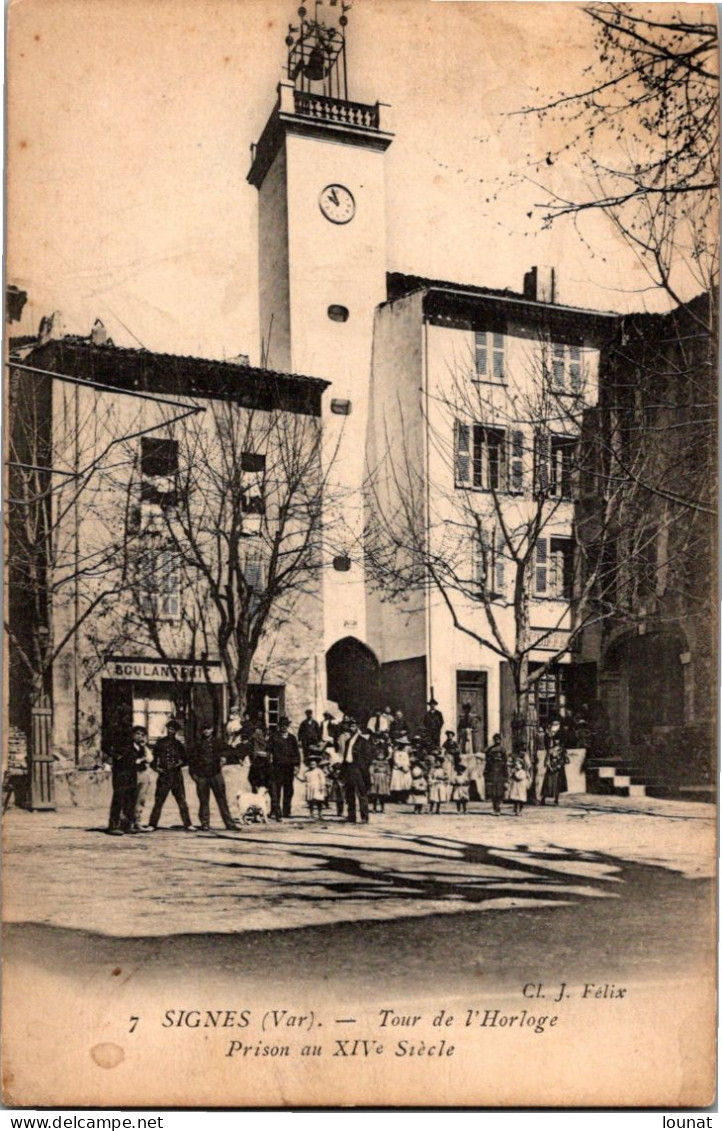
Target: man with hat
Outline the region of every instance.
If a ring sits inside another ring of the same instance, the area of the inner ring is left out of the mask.
[[[352,823],[356,823],[356,806],[357,800],[362,823],[367,823],[369,819],[368,797],[370,764],[373,757],[373,751],[369,743],[360,733],[355,719],[347,718],[348,736],[343,752],[342,772],[348,813],[347,820]]]
[[[136,820],[136,806],[138,787],[138,762],[144,757],[146,730],[141,726],[135,726],[132,731],[132,736],[111,752],[112,772],[112,797],[107,831],[110,835],[121,836],[125,830],[134,833],[138,831]]]
[[[193,829],[186,799],[182,768],[187,760],[185,748],[176,736],[180,728],[177,721],[171,717],[166,724],[167,735],[158,739],[155,745],[151,767],[157,774],[154,804],[149,823],[151,829],[157,829],[162,810],[169,793],[173,795],[179,809],[182,822],[186,832]]]
[[[432,697],[428,702],[429,709],[425,715],[424,724],[424,729],[428,745],[435,748],[440,746],[440,739],[444,721],[442,713],[437,708],[437,701]]]
[[[320,727],[313,717],[313,711],[311,707],[305,710],[305,717],[299,726],[298,735],[298,739],[302,747],[304,761],[308,761],[308,753],[311,747],[319,742],[320,738]]]
[[[210,831],[210,792],[214,795],[224,825],[230,832],[239,828],[229,809],[222,770],[225,761],[224,754],[228,747],[225,743],[214,738],[214,728],[212,722],[203,726],[201,739],[192,746],[189,758],[189,772],[196,785],[199,807],[199,818],[201,831]]]
[[[271,735],[269,742],[270,768],[269,782],[272,808],[271,815],[278,821],[291,816],[291,807],[294,790],[294,776],[301,763],[299,747],[296,737],[289,730],[290,720],[286,715],[279,719],[278,730]]]

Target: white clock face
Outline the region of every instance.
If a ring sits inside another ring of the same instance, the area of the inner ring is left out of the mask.
[[[355,215],[355,201],[350,191],[342,185],[332,184],[325,187],[320,194],[319,203],[322,212],[329,221],[338,224],[348,223]]]

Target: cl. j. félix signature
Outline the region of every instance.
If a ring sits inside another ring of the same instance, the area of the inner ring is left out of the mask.
[[[547,998],[553,992],[552,1001],[556,1003],[573,996],[583,999],[622,999],[626,997],[628,992],[627,987],[619,986],[614,983],[584,983],[577,987],[571,987],[565,982],[560,982],[558,987],[546,987],[544,983],[526,983],[522,989],[523,996],[530,999]]]

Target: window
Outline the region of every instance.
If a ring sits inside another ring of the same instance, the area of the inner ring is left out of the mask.
[[[165,477],[174,476],[178,470],[178,444],[177,440],[149,437],[141,437],[141,471],[144,478]]]
[[[471,425],[458,422],[456,428],[456,465],[457,483],[487,490],[504,490],[506,486],[506,435],[503,429],[491,428],[478,424]]]
[[[503,381],[504,377],[504,334],[483,331],[475,333],[475,369],[477,379]]]
[[[162,527],[165,509],[178,505],[178,495],[176,479],[178,469],[178,441],[171,439],[148,437],[141,437],[141,514],[140,519],[142,532],[156,531]]]
[[[576,442],[568,436],[552,435],[550,439],[550,446],[549,493],[553,496],[561,498],[572,498],[572,475],[575,461],[576,449]]]
[[[241,509],[244,514],[250,516],[261,516],[265,515],[264,485],[263,481],[266,464],[265,454],[243,451],[241,455],[241,468],[243,475],[243,484],[241,492]],[[260,528],[260,521],[249,525],[248,533],[257,533]]]
[[[582,391],[582,368],[581,347],[577,345],[554,344],[552,354],[552,386],[555,391],[577,394]]]
[[[535,470],[535,490],[537,494],[544,494],[558,498],[571,498],[573,487],[573,473],[575,465],[577,446],[576,440],[570,436],[536,433],[534,454]]]
[[[573,595],[574,573],[574,544],[571,538],[543,536],[537,539],[534,557],[534,595],[538,597],[567,600],[571,600]]]
[[[505,589],[505,544],[503,534],[491,528],[489,531],[482,530],[474,540],[473,547],[473,570],[474,582],[489,599],[494,599],[503,596]]]
[[[246,472],[260,473],[265,470],[266,462],[266,458],[264,454],[244,451],[241,454],[241,471]]]
[[[180,562],[179,555],[173,551],[164,550],[154,554],[143,554],[140,563],[141,573],[139,589],[140,607],[143,614],[147,617],[160,620],[177,620],[180,615]]]

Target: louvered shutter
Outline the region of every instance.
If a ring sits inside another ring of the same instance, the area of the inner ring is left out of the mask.
[[[580,347],[576,346],[569,346],[569,374],[571,391],[575,393],[580,393],[582,386],[581,353]]]
[[[162,615],[169,618],[176,619],[179,614],[179,581],[178,556],[170,551],[163,554],[162,572],[160,584],[161,610]]]
[[[510,481],[509,485],[511,491],[519,492],[523,490],[523,463],[524,441],[524,432],[516,430],[511,433],[511,449],[509,465],[510,467]]]
[[[546,493],[549,486],[549,466],[550,438],[548,434],[544,433],[536,433],[534,443],[535,481],[535,486],[537,493]]]
[[[537,541],[535,549],[535,570],[534,585],[535,593],[540,596],[546,596],[548,592],[548,539],[544,537],[539,537]]]
[[[470,476],[470,427],[467,423],[456,422],[456,468],[457,482],[462,483],[468,483]]]
[[[496,547],[494,565],[494,583],[497,593],[503,594],[505,589],[505,557],[504,559],[505,544],[504,537],[501,531],[498,530],[496,538]]]
[[[556,344],[553,348],[553,384],[556,389],[563,389],[565,385],[565,346]]]
[[[493,375],[494,379],[502,380],[504,376],[504,338],[503,334],[493,333]]]
[[[477,376],[486,378],[488,371],[488,361],[487,338],[486,332],[477,332],[475,335],[475,363]]]

